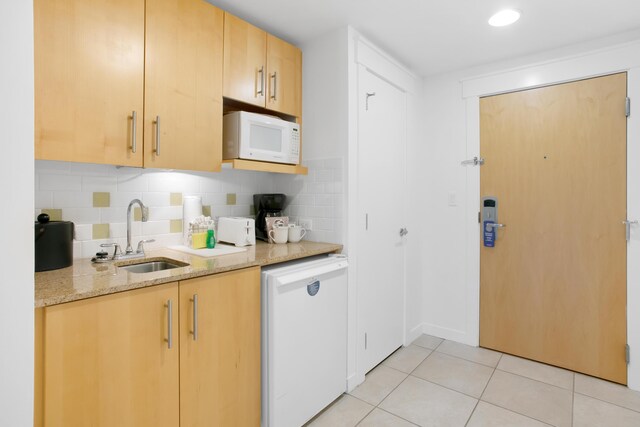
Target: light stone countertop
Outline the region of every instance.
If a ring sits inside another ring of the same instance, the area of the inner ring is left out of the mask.
[[[111,263],[101,264],[94,264],[88,259],[76,259],[71,267],[62,269],[35,273],[35,308],[44,307],[104,295],[229,271],[255,266],[269,265],[322,254],[341,252],[343,245],[302,241],[300,243],[270,244],[259,242],[254,246],[248,246],[247,251],[210,258],[205,258],[166,248],[148,252],[146,259],[137,259],[124,262],[117,262],[117,264],[137,264],[144,260],[159,260],[167,258],[189,264],[188,266],[162,271],[141,274],[131,273]]]

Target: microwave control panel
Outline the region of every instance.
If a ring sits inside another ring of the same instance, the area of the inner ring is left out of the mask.
[[[299,155],[300,143],[300,135],[299,128],[297,127],[292,127],[291,132],[291,137],[290,154],[297,157]]]

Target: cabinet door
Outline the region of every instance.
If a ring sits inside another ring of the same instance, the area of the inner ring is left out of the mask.
[[[214,426],[260,426],[260,273],[257,267],[239,271],[183,281],[180,285],[180,405],[181,427]],[[194,326],[198,332],[194,336]]]
[[[267,81],[266,56],[266,50],[267,36],[266,32],[230,14],[225,11],[224,36],[224,96],[233,99],[258,106],[265,107],[265,97]]]
[[[166,426],[177,427],[179,422],[179,377],[178,318],[177,314],[178,286],[174,283],[69,303],[45,308],[44,318],[44,418],[46,426]],[[168,349],[169,323],[172,319],[173,347]],[[172,301],[172,316],[169,315],[168,301]]]
[[[142,134],[144,55],[144,0],[34,0],[35,117],[35,159],[41,159],[137,166],[142,166]],[[137,124],[132,118],[134,110],[137,117]],[[133,154],[134,137],[137,150]]]
[[[147,0],[146,17],[145,86],[144,147],[144,166],[148,168],[163,168],[206,171],[220,171],[222,156],[222,111],[223,11],[202,0]]]
[[[268,75],[267,108],[297,117],[301,117],[302,113],[302,53],[298,48],[272,35],[267,35],[267,65]]]

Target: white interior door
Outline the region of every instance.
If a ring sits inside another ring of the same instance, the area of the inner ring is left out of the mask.
[[[362,353],[361,362],[366,373],[402,345],[404,324],[404,251],[401,230],[404,226],[405,158],[405,141],[406,93],[361,66],[358,78],[359,110],[358,133],[358,214],[360,218],[357,244],[358,320]]]

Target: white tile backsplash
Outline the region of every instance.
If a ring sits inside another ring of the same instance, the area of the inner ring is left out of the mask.
[[[39,183],[39,190],[44,191],[44,190],[61,191],[80,191],[82,186],[82,181],[81,176],[75,176],[60,174],[51,174],[45,173],[36,177],[36,179]],[[38,175],[37,168],[36,170],[36,175]]]
[[[93,239],[92,238],[92,224],[79,224],[74,226],[75,236],[75,240],[80,241],[84,241]]]
[[[113,192],[117,191],[117,176],[94,176],[91,175],[87,176],[82,176],[82,190],[88,192]]]
[[[53,192],[53,208],[87,208],[92,207],[93,199],[92,192],[73,191],[57,191]]]
[[[71,221],[75,224],[96,224],[101,223],[100,214],[100,210],[95,208],[62,208],[62,219],[65,221]]]
[[[343,182],[343,160],[339,158],[332,158],[328,159],[316,159],[305,162],[309,170],[308,176],[298,176],[280,175],[275,178],[275,186],[288,196],[289,204],[285,212],[290,217],[290,221],[298,223],[301,218],[312,220],[313,228],[304,238],[308,240],[338,243],[344,243],[343,226],[345,220],[343,198],[345,194],[345,182]]]
[[[149,190],[149,180],[147,175],[143,172],[139,171],[135,173],[125,173],[130,171],[129,170],[121,172],[117,177],[117,192],[145,192]]]
[[[121,223],[126,222],[126,215],[127,207],[119,207],[99,208],[100,212],[100,223]]]
[[[145,246],[151,249],[181,243],[183,233],[170,233],[170,219],[182,219],[182,206],[170,206],[170,192],[177,192],[186,195],[200,195],[204,205],[211,206],[213,216],[250,216],[254,193],[286,192],[276,184],[276,174],[226,169],[219,173],[191,172],[181,172],[88,164],[48,161],[35,161],[35,217],[43,209],[62,209],[62,219],[73,221],[76,229],[76,239],[74,243],[74,258],[91,257],[100,249],[100,243],[116,242],[124,246],[126,242],[126,210],[130,201],[136,198],[141,199],[149,208],[150,221],[146,223],[132,222],[132,243],[134,247],[140,239],[156,239],[154,243]],[[93,224],[109,224],[111,239],[92,240]],[[93,192],[110,192],[110,207],[93,208]],[[236,193],[236,205],[227,205],[227,193]],[[288,184],[288,179],[281,182]]]

